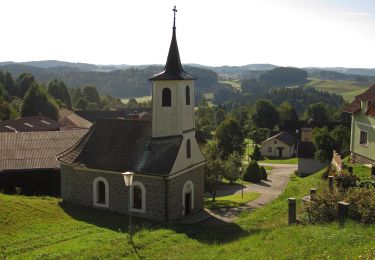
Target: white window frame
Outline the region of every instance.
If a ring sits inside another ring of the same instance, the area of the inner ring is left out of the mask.
[[[130,208],[132,212],[145,213],[146,211],[146,190],[142,182],[138,181],[134,181],[131,187],[130,188]],[[142,205],[141,209],[136,208],[135,209],[133,204],[134,188],[136,186],[137,186],[141,189],[142,195]]]
[[[359,139],[359,145],[363,146],[367,146],[368,144],[368,132],[363,130],[360,130]],[[364,133],[366,133],[366,143],[361,143],[361,135],[362,131]]]
[[[109,185],[107,180],[103,177],[96,177],[93,182],[93,204],[95,207],[108,208],[109,208]],[[105,189],[105,202],[104,204],[96,202],[98,201],[98,182],[100,182],[100,181],[104,183]]]
[[[184,183],[184,184],[182,192],[182,204],[183,208],[182,215],[185,216],[185,195],[190,192],[191,194],[191,201],[190,210],[192,211],[194,208],[194,185],[192,181],[190,180],[189,180]]]
[[[274,152],[273,151],[272,146],[268,146],[267,148],[267,152],[270,153]]]

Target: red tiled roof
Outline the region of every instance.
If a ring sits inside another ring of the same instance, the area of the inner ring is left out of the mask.
[[[375,100],[375,84],[373,85],[367,90],[363,93],[359,95],[356,96],[356,100],[358,99]]]
[[[347,105],[343,108],[343,112],[351,113],[355,113],[360,110],[360,101],[356,99],[357,100],[355,100],[351,103]]]

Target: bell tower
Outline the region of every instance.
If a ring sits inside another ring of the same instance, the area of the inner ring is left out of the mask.
[[[177,10],[175,6],[173,10],[174,14],[172,37],[166,64],[162,72],[153,76],[149,79],[152,83],[153,116],[152,117],[152,137],[163,137],[180,135],[184,135],[187,133],[195,133],[194,106],[194,82],[195,78],[191,75],[185,72],[181,64],[179,52],[176,37],[176,28],[175,23]]]

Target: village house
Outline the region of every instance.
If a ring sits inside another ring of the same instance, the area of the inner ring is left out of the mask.
[[[58,156],[61,166],[61,183],[62,197],[65,202],[70,202],[126,214],[131,213],[139,217],[161,221],[174,221],[203,208],[204,182],[204,169],[205,159],[202,154],[195,138],[194,101],[194,77],[185,72],[181,64],[176,37],[176,29],[174,20],[172,38],[166,64],[162,72],[150,78],[152,85],[152,120],[99,119],[81,141]],[[135,172],[133,184],[130,188],[130,199],[122,177],[122,172]]]
[[[0,121],[0,132],[27,132],[50,131],[59,131],[60,127],[59,123],[45,116],[39,115],[40,116],[35,116],[25,117],[17,119],[12,120]]]
[[[375,85],[373,85],[363,93],[357,96],[354,101],[345,107],[343,111],[352,114],[351,134],[350,149],[351,153],[351,157],[354,162],[375,165]]]
[[[291,135],[286,132],[282,132],[277,134],[273,136],[262,142],[261,151],[261,155],[265,157],[271,157],[288,158],[296,155],[297,140]]]
[[[21,194],[46,195],[60,196],[60,165],[55,156],[69,148],[83,137],[87,130],[72,130],[70,131],[50,131],[28,132],[12,132],[0,133],[0,190],[7,193],[14,193],[16,188],[20,188]]]

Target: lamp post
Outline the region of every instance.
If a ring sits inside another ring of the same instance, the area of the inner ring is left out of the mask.
[[[128,204],[129,222],[129,230],[130,240],[132,243],[132,230],[131,213],[131,207],[130,192],[130,188],[132,184],[133,180],[134,172],[124,172],[123,174],[122,172],[123,179],[124,177],[125,186],[128,187]]]

